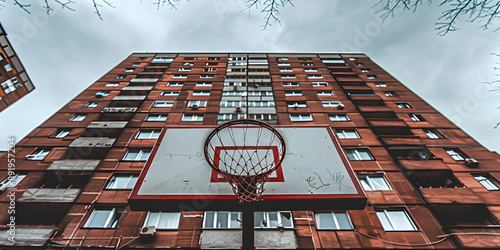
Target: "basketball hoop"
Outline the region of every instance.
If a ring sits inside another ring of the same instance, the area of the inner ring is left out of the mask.
[[[214,129],[208,136],[205,142],[204,151],[206,159],[210,166],[221,176],[230,183],[234,192],[241,203],[261,200],[265,182],[267,177],[280,167],[286,152],[286,148],[284,139],[280,133],[273,127],[263,122],[249,119],[240,119],[227,122]]]

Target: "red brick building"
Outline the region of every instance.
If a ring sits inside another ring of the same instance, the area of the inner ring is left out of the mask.
[[[8,40],[7,35],[0,23],[0,87],[0,111],[1,111],[34,89],[34,87],[25,70],[19,59]]]
[[[247,117],[276,125],[296,125],[327,124],[335,131],[344,150],[367,195],[367,205],[363,210],[331,211],[284,211],[256,213],[256,246],[280,249],[383,248],[429,248],[500,247],[500,155],[487,150],[363,54],[223,53],[134,53],[80,94],[15,146],[15,181],[7,187],[9,172],[8,153],[0,158],[0,179],[4,180],[0,197],[0,218],[3,225],[10,224],[9,206],[14,192],[16,242],[0,239],[0,245],[33,246],[49,248],[179,248],[183,249],[232,248],[239,249],[238,240],[230,238],[239,230],[239,213],[219,211],[150,212],[130,210],[127,199],[163,127],[167,125],[216,125],[232,119]],[[9,235],[8,226],[1,230],[3,235]]]

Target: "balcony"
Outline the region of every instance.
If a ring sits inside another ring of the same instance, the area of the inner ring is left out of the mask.
[[[22,202],[34,202],[39,203],[37,202],[46,203],[72,203],[75,201],[81,190],[79,189],[63,189],[41,188],[34,188],[32,189],[27,189],[21,196],[17,201]]]
[[[106,107],[100,112],[105,113],[134,113],[139,108],[135,107]]]
[[[124,128],[127,124],[129,122],[123,121],[105,121],[107,122],[99,121],[93,121],[86,127],[89,129],[120,129]]]
[[[105,157],[111,148],[114,143],[116,139],[107,139],[109,138],[104,139],[88,137],[88,138],[83,137],[75,140],[69,145],[68,150],[67,159],[101,159]]]
[[[417,190],[426,202],[432,204],[480,204],[484,203],[484,200],[474,194],[470,189],[463,187],[456,187],[454,188],[417,188]]]
[[[63,160],[61,161],[54,161],[47,169],[47,170],[60,171],[94,171],[97,167],[101,161],[99,160]]]
[[[398,161],[400,168],[401,168],[407,171],[421,171],[436,170],[447,171],[451,171],[451,170],[441,159],[437,160],[428,160],[424,161],[412,160],[400,159],[396,161]]]
[[[10,228],[1,229],[0,234],[4,236],[0,238],[0,245],[5,246],[31,247],[41,247],[45,246],[46,242],[50,239],[57,228],[53,226],[39,225],[15,225],[15,241],[10,241],[7,236],[9,233]]]
[[[82,139],[77,139],[72,142],[69,146],[69,147],[78,148],[104,148],[110,148],[113,144],[115,141],[115,139],[104,139],[88,138],[90,139],[84,138],[80,138]]]
[[[147,97],[144,95],[135,96],[133,95],[119,95],[121,96],[116,96],[111,100],[116,101],[118,100],[123,101],[134,101],[143,100]]]
[[[297,241],[293,230],[255,230],[255,247],[258,249],[297,249]],[[241,236],[242,234],[240,230],[233,230],[213,229],[215,230],[204,229],[201,236],[200,249],[212,249],[219,248],[223,245],[225,249],[241,249]]]
[[[446,227],[448,232],[455,234],[454,237],[459,244],[459,248],[482,248],[487,249],[498,248],[500,245],[500,237],[497,236],[500,235],[500,227],[496,226],[486,226],[480,227],[478,226],[474,227],[459,226],[455,227]]]

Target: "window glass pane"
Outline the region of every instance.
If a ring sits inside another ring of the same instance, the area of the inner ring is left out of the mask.
[[[264,212],[255,212],[254,215],[255,227],[259,228],[264,226]]]
[[[130,179],[130,180],[125,188],[128,189],[133,189],[134,186],[138,179],[138,176],[132,176]]]
[[[369,178],[371,183],[373,187],[373,190],[391,190],[390,186],[389,186],[384,178],[385,177],[379,176],[375,176],[371,177],[366,177]]]
[[[123,189],[127,184],[129,180],[129,177],[127,176],[115,176],[112,180],[108,185],[107,189]]]
[[[373,160],[373,159],[370,153],[366,150],[358,150],[358,152],[362,160]]]
[[[338,229],[349,230],[347,229],[352,229],[352,225],[351,224],[348,216],[346,212],[335,212],[334,214],[337,220],[339,227]]]
[[[415,229],[413,225],[405,211],[387,211],[390,217],[393,224],[395,230],[413,230]]]
[[[281,220],[281,225],[284,227],[292,227],[292,216],[290,212],[280,212]],[[286,216],[285,215],[289,216],[289,220]]]
[[[214,218],[215,212],[205,212],[205,222],[204,227],[207,228],[213,228],[214,222]]]
[[[228,228],[228,220],[229,212],[218,212],[217,215],[217,228]]]
[[[386,215],[383,211],[377,211],[376,213],[385,231],[392,231],[394,230],[388,219]]]
[[[160,215],[160,219],[158,224],[157,227],[159,229],[177,229],[179,224],[180,217],[180,213],[176,212],[162,212]]]
[[[371,191],[372,190],[370,186],[365,179],[360,179],[360,181],[364,189],[364,190],[369,191]]]
[[[231,212],[230,228],[240,228],[240,222],[238,220],[242,221],[241,220],[240,217],[240,213],[238,212]]]
[[[85,225],[85,227],[94,227],[103,228],[106,226],[106,222],[111,214],[112,214],[112,210],[94,210],[89,218],[89,219]]]
[[[145,223],[145,226],[155,226],[156,228],[156,224],[159,218],[159,213],[157,212],[149,212],[148,217]]]
[[[337,229],[336,227],[332,213],[317,213],[316,216],[317,228],[320,229]]]
[[[269,220],[267,224],[267,227],[275,228],[277,227],[279,223],[278,222],[278,213],[276,212],[268,212]]]

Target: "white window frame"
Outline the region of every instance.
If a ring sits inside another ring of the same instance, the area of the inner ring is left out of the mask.
[[[338,129],[337,128],[336,133],[340,140],[341,139],[357,139],[361,138],[355,129]]]
[[[311,114],[290,114],[290,120],[293,122],[302,122],[313,121],[313,118]]]
[[[409,109],[413,108],[409,103],[403,102],[401,103],[396,103],[397,107],[401,109]]]
[[[132,68],[127,68],[123,71],[126,72],[134,72],[134,69]]]
[[[325,87],[330,85],[326,82],[313,82],[311,83],[313,87]]]
[[[178,91],[163,91],[159,94],[162,96],[175,96],[179,95],[180,92]]]
[[[87,105],[86,103],[84,107],[89,108],[93,108],[98,106],[99,102],[95,101],[91,101],[87,103]]]
[[[281,79],[294,79],[297,77],[293,74],[289,74],[285,75],[280,75]]]
[[[94,209],[84,225],[84,228],[116,228],[117,225],[120,219],[122,213],[121,209],[113,208],[111,209]],[[95,217],[97,212],[95,211],[109,211],[108,217],[107,218],[103,226],[93,226],[91,225]]]
[[[194,64],[189,62],[185,62],[181,65],[186,66],[193,66]]]
[[[368,149],[346,149],[346,152],[347,156],[350,156],[349,155],[347,152],[348,150],[353,152],[354,159],[351,159],[348,157],[350,159],[348,160],[355,161],[368,161],[375,160],[373,156],[369,150]],[[366,152],[367,152],[370,157],[371,158],[363,158],[362,154],[360,154],[361,151]]]
[[[436,130],[432,129],[423,129],[423,130],[430,139],[441,139],[446,138],[443,135]]]
[[[181,72],[190,72],[191,70],[191,68],[178,68],[178,71]]]
[[[283,87],[298,87],[299,85],[299,83],[297,82],[283,82]]]
[[[179,226],[181,216],[181,212],[153,212],[149,211],[147,215],[143,226],[154,226],[156,230],[177,230]],[[165,219],[168,217],[172,218],[175,225],[175,227],[170,227],[166,228],[164,227],[159,227],[161,219]],[[151,218],[151,214],[159,214],[154,222],[152,220],[150,223],[149,219]]]
[[[223,86],[227,86],[225,87],[229,86],[231,87],[235,86],[239,87],[246,86],[246,82],[225,82],[224,81]]]
[[[201,71],[204,72],[216,72],[217,69],[215,68],[205,68]]]
[[[169,107],[173,107],[175,101],[161,100],[163,101],[155,101],[154,105],[152,106],[154,107],[165,108]]]
[[[204,117],[203,115],[188,114],[184,114],[182,118],[181,117],[181,121],[186,122],[199,122],[203,121]]]
[[[118,87],[119,85],[119,83],[108,83],[104,86],[107,87]]]
[[[166,120],[168,117],[168,115],[166,114],[149,114],[146,118],[145,122],[146,121],[151,122],[159,122],[166,121]]]
[[[308,68],[303,70],[305,71],[303,72],[318,72],[320,71],[316,68]]]
[[[135,138],[136,139],[142,140],[143,139],[158,139],[159,136],[161,132],[161,130],[151,130],[147,129],[149,130],[140,130],[137,134]]]
[[[248,116],[245,114],[218,114],[217,119],[219,121],[227,121],[237,119],[244,119]]]
[[[277,120],[277,115],[275,114],[251,114],[249,115],[250,119],[251,119],[263,121],[268,121]]]
[[[290,66],[290,63],[286,63],[282,62],[277,64],[279,65],[277,66]]]
[[[287,57],[282,57],[278,58],[278,61],[287,61],[290,59]]]
[[[26,156],[26,160],[42,160],[50,153],[51,149],[47,148],[38,148],[31,154]]]
[[[375,86],[378,87],[387,87],[389,86],[385,83],[376,83]]]
[[[323,101],[321,102],[323,107],[337,107],[341,105],[341,102],[339,101]]]
[[[210,79],[214,78],[214,75],[213,74],[203,74],[198,77],[200,78],[206,79]]]
[[[176,74],[171,77],[173,78],[186,78],[189,76],[187,75],[180,74]]]
[[[410,117],[412,121],[417,122],[423,121],[423,118],[419,117],[421,115],[415,114],[409,114]]]
[[[248,96],[273,96],[273,92],[271,91],[249,91],[248,94]]]
[[[348,212],[347,211],[341,212],[335,212],[331,212],[319,213],[315,213],[315,224],[317,229],[320,230],[334,230],[338,231],[343,230],[349,231],[347,230],[354,230],[354,227],[351,220]],[[320,218],[321,213],[322,214],[327,214],[331,215],[334,223],[334,228],[329,228],[323,227],[322,229]],[[344,214],[347,218],[349,222],[349,228],[340,228],[339,220],[336,215]]]
[[[59,129],[49,137],[53,138],[57,138],[60,139],[65,137],[72,131],[69,129]]]
[[[156,57],[152,59],[151,63],[172,63],[174,60],[174,58],[168,57]]]
[[[466,158],[462,156],[462,154],[452,149],[444,149],[446,152],[453,160],[458,161],[464,161],[465,159]]]
[[[207,101],[199,100],[190,100],[192,101],[188,101],[187,107],[191,107],[190,108],[194,106],[195,104],[198,107],[206,107],[207,105]]]
[[[139,175],[131,174],[128,175],[122,174],[118,175],[113,175],[112,179],[108,182],[105,189],[108,190],[132,190],[134,187],[138,179]],[[121,186],[116,185],[116,181],[118,178],[125,179],[126,179],[125,185]]]
[[[68,121],[74,122],[78,122],[83,121],[86,117],[88,115],[84,114],[76,114]]]
[[[171,87],[178,86],[176,87],[181,86],[185,85],[184,84],[183,82],[174,82],[170,83],[171,82],[167,83],[167,86],[173,86]]]
[[[245,91],[223,91],[222,94],[222,96],[247,96],[247,92]]]
[[[122,159],[124,161],[147,161],[148,157],[149,158],[151,151],[152,150],[146,149],[129,149]],[[137,156],[133,157],[135,158],[129,157],[129,154],[133,154],[137,153]]]
[[[371,79],[375,79],[378,77],[375,75],[368,75],[367,78],[371,80]]]
[[[393,91],[384,91],[385,96],[390,97],[394,97],[399,95],[395,92]]]
[[[275,102],[273,101],[249,101],[248,103],[248,107],[275,107]]]
[[[302,91],[285,91],[285,96],[303,96]]]
[[[384,210],[380,211],[376,211],[376,213],[385,231],[418,231],[418,230],[413,221],[405,210]],[[397,223],[398,222],[400,221],[396,220],[393,220],[390,215],[397,212],[403,212],[405,216],[411,228],[412,229],[400,229]],[[381,220],[381,216],[383,216],[388,223],[383,223],[383,220]]]
[[[220,211],[206,211],[205,213],[204,211],[203,228],[206,229],[226,229],[237,228],[241,228],[241,223],[239,223],[239,227],[236,227],[232,226],[232,222],[241,222],[241,214],[240,212]],[[219,217],[223,215],[227,215],[227,223],[226,225],[222,225],[220,220],[219,222]],[[212,225],[207,225],[208,221],[206,219],[210,217],[206,214],[209,213],[213,213],[213,221]]]
[[[358,176],[358,177],[365,191],[382,191],[393,190],[391,186],[384,176],[382,175],[375,175],[373,176],[363,175]],[[383,184],[382,186],[379,184]]]
[[[214,84],[211,82],[196,82],[196,86],[201,86],[199,87],[206,86],[211,86]]]
[[[487,175],[481,175],[477,174],[479,175],[474,175],[475,180],[479,182],[483,187],[490,191],[495,191],[500,190],[500,185],[496,180],[492,180],[492,178]]]
[[[221,107],[246,107],[246,102],[244,101],[221,101],[220,106]]]
[[[317,95],[320,96],[334,96],[334,93],[331,91],[316,91]]]
[[[210,91],[193,91],[192,96],[210,96]]]
[[[97,96],[101,96],[102,97],[107,96],[111,93],[107,91],[99,91],[94,95]]]
[[[281,68],[280,67],[279,72],[293,72],[293,69],[291,68]]]
[[[0,182],[0,191],[2,191],[6,189],[7,188],[12,188],[14,187],[22,181],[27,175],[25,174],[16,174],[7,177]]]
[[[257,228],[271,229],[288,228],[293,228],[293,216],[291,212],[289,211],[270,211],[268,212],[255,212],[255,214],[254,227]],[[290,225],[286,226],[283,225],[283,217],[281,213],[289,213],[290,215]],[[277,226],[276,227],[272,226],[271,225],[271,213],[276,213],[276,220],[273,220]],[[262,214],[264,219],[264,220],[259,223],[260,226],[255,225],[256,223],[257,225],[257,214]]]
[[[287,107],[290,108],[306,108],[307,106],[307,105],[306,101],[290,101],[292,102],[287,102]]]
[[[310,79],[322,79],[325,78],[321,75],[308,75],[307,78]]]
[[[349,117],[345,114],[329,114],[328,117],[329,115],[329,120],[333,122],[343,122],[350,121]],[[343,119],[338,119],[341,118]],[[333,119],[334,118],[336,119]]]

